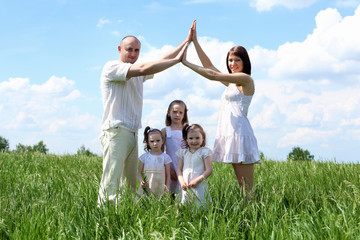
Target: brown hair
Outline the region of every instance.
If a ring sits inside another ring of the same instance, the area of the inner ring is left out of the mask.
[[[172,122],[171,121],[171,116],[170,118],[169,113],[173,104],[180,104],[184,105],[185,109],[184,112],[184,116],[182,120],[182,124],[185,125],[183,124],[188,124],[188,116],[187,114],[188,110],[186,104],[181,100],[173,100],[169,105],[166,115],[165,124],[166,126],[170,126]]]
[[[234,46],[236,47],[232,47],[229,51],[226,58],[226,65],[229,73],[232,73],[229,67],[228,63],[229,55],[232,54],[233,54],[238,57],[243,61],[243,72],[249,75],[251,75],[251,64],[250,59],[248,55],[247,50],[242,46]]]
[[[183,141],[183,145],[185,148],[189,148],[188,144],[186,140],[187,140],[187,136],[189,132],[189,131],[194,130],[199,130],[203,138],[203,143],[202,141],[201,147],[204,147],[206,144],[206,134],[202,127],[198,124],[193,124],[191,125],[187,124],[183,127],[182,131]]]
[[[147,152],[151,150],[151,149],[148,143],[149,134],[153,132],[159,132],[159,134],[160,134],[163,141],[165,140],[162,138],[164,138],[161,131],[160,130],[155,128],[151,128],[148,126],[147,126],[144,131],[144,138],[143,142],[145,147],[144,146],[144,151]],[[161,150],[164,151],[164,142],[163,143],[161,147]]]

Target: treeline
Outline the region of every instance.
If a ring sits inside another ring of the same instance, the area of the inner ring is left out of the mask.
[[[306,148],[305,150],[298,146],[294,147],[293,147],[291,152],[287,155],[287,161],[313,161],[314,159],[314,155],[312,155]],[[38,152],[42,153],[47,154],[49,150],[46,146],[43,141],[39,141],[38,143],[32,146],[30,145],[24,145],[20,143],[16,145],[16,149],[12,151],[19,153],[25,153]],[[96,156],[96,154],[91,152],[90,149],[86,148],[83,144],[78,148],[77,152],[77,155]],[[9,141],[6,139],[0,136],[0,152],[9,152],[10,150],[9,145]],[[261,151],[260,155],[262,160],[265,159],[264,155]]]
[[[298,146],[295,147],[293,147],[291,152],[287,155],[287,161],[313,161],[314,159],[314,155],[310,154],[309,150],[305,150]],[[12,151],[20,153],[25,153],[38,152],[46,154],[49,150],[46,146],[43,141],[41,141],[36,144],[32,146],[28,145],[24,145],[20,143],[16,145],[16,149]],[[9,152],[10,150],[9,145],[9,141],[6,139],[0,136],[0,152]],[[83,145],[79,147],[77,151],[77,155],[96,156],[96,154],[91,152],[90,149],[87,148]],[[260,154],[261,155],[261,159],[264,161],[265,157],[262,151]]]
[[[44,154],[48,154],[49,150],[46,145],[42,140],[40,141],[36,144],[31,146],[32,145],[24,145],[20,143],[17,144],[15,149],[11,151],[10,149],[10,145],[9,140],[0,136],[0,152],[7,152],[26,153],[30,153],[39,152]],[[87,148],[83,145],[79,147],[77,151],[77,155],[96,156],[96,154],[91,152],[90,149]]]

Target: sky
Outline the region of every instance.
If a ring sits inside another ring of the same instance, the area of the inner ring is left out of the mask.
[[[123,36],[132,35],[140,38],[142,45],[139,63],[158,59],[185,39],[193,20],[197,19],[197,33],[199,42],[217,68],[226,73],[225,61],[228,50],[235,45],[242,45],[248,50],[252,64],[252,74],[256,89],[248,114],[249,119],[258,142],[259,150],[269,159],[281,161],[286,160],[288,153],[297,146],[307,150],[319,161],[331,161],[347,163],[359,163],[360,129],[360,0],[204,0],[154,1],[142,0],[124,1],[102,0],[54,0],[10,1],[0,0],[0,136],[9,140],[10,149],[15,149],[17,144],[33,145],[43,140],[51,154],[73,154],[83,145],[94,153],[103,154],[100,142],[101,122],[103,111],[100,88],[100,77],[103,65],[108,61],[120,58],[117,48]],[[166,111],[170,102],[175,99],[181,99],[187,104],[190,123],[200,123],[207,133],[207,146],[212,148],[215,136],[222,92],[226,89],[222,84],[205,79],[179,63],[173,67],[155,75],[155,79],[145,82],[142,127],[139,131],[139,154],[143,152],[142,136],[145,126],[162,129],[165,124]],[[192,44],[188,50],[188,61],[200,64]]]

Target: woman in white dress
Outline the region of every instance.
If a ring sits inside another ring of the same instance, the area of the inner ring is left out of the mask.
[[[222,102],[214,148],[214,153],[212,161],[232,164],[238,182],[240,187],[245,189],[246,194],[249,199],[250,193],[254,185],[254,164],[261,162],[256,139],[254,135],[253,130],[247,118],[248,109],[253,95],[255,91],[254,82],[251,76],[251,63],[247,52],[245,48],[241,46],[237,46],[230,49],[227,55],[226,63],[229,73],[222,73],[215,67],[202,49],[197,40],[196,31],[196,21],[194,21],[192,28],[192,40],[203,67],[191,63],[186,60],[186,52],[182,59],[183,64],[204,77],[214,81],[218,81],[225,85],[226,89],[222,97]]]
[[[209,148],[205,147],[206,141],[206,136],[202,127],[197,124],[190,125],[185,125],[182,132],[185,145],[185,148],[179,149],[176,153],[179,158],[177,173],[180,186],[182,190],[181,197],[181,203],[184,204],[194,202],[199,206],[206,206],[208,201],[211,202],[211,198],[207,184],[207,178],[211,175],[212,171],[211,158],[212,152]]]

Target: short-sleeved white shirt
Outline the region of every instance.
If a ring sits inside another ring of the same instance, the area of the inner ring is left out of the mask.
[[[153,155],[149,152],[146,152],[139,157],[139,159],[143,164],[144,162],[144,167],[165,167],[165,165],[171,163],[172,161],[169,155],[165,153],[163,153],[159,155]]]
[[[101,74],[101,88],[104,111],[102,122],[102,130],[106,130],[117,127],[122,127],[135,132],[141,128],[142,107],[143,101],[143,82],[154,77],[154,75],[150,75],[134,77],[126,81],[126,77],[127,73],[132,64],[130,63],[124,63],[119,60],[114,60],[106,63]]]

